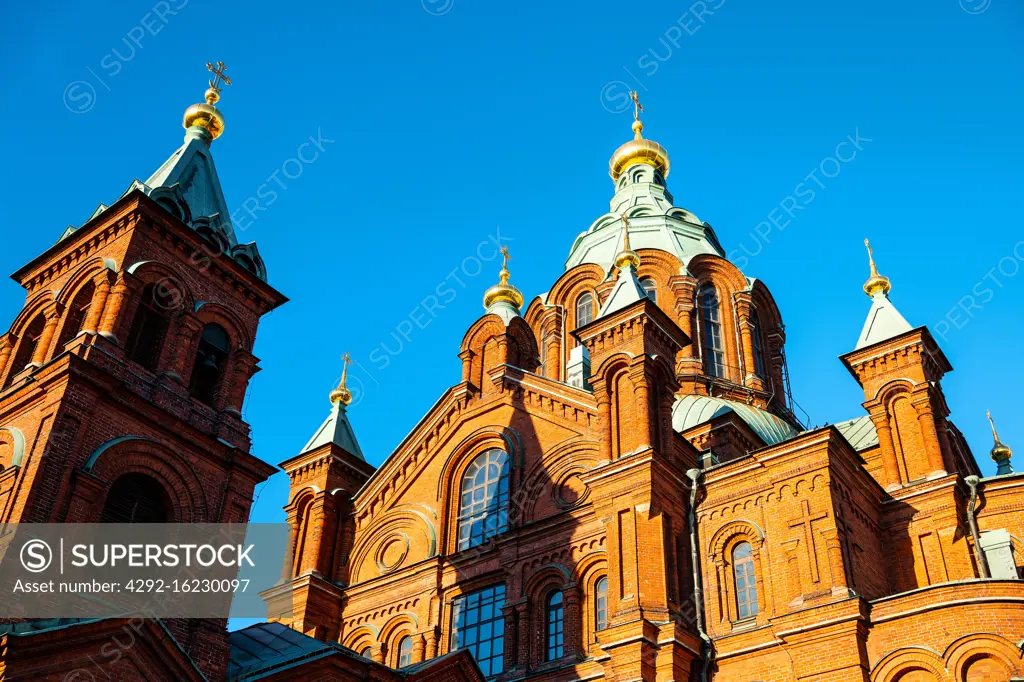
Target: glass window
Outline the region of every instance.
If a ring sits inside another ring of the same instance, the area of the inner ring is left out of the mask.
[[[606,628],[608,624],[608,582],[607,577],[601,577],[595,584],[595,627],[598,632]]]
[[[509,479],[508,455],[503,451],[495,449],[479,455],[470,465],[463,476],[458,524],[458,551],[479,545],[508,529]]]
[[[360,656],[368,659],[372,659],[372,647],[368,646],[361,649]]]
[[[504,618],[501,612],[505,599],[505,585],[498,585],[459,597],[454,601],[453,612],[453,636],[452,649],[468,649],[480,667],[485,677],[494,677],[503,672]]]
[[[9,367],[7,385],[11,384],[14,377],[25,369],[32,360],[38,342],[42,334],[45,324],[45,316],[39,313],[22,333],[14,358]]]
[[[547,600],[546,634],[547,638],[546,660],[556,660],[564,656],[564,617],[563,596],[561,591],[557,591],[550,594]]]
[[[408,666],[413,663],[413,644],[411,636],[405,636],[400,642],[398,650],[398,667],[400,668]]]
[[[702,343],[704,356],[705,370],[712,377],[724,378],[726,374],[724,344],[721,322],[721,314],[718,296],[714,286],[706,284],[701,287],[699,294],[699,304],[701,311],[703,338]]]
[[[56,346],[55,354],[59,354],[67,343],[74,339],[82,328],[91,305],[95,290],[93,282],[87,282],[79,291],[68,307],[67,317],[64,322],[61,334]]]
[[[755,616],[758,612],[758,600],[754,564],[751,545],[743,541],[735,547],[732,553],[737,610],[739,619],[743,619]]]
[[[593,296],[588,292],[583,294],[577,299],[576,308],[576,327],[580,327],[589,323],[593,320]]]
[[[109,491],[101,515],[101,523],[165,523],[170,521],[169,507],[170,503],[162,485],[154,479],[141,473],[128,473],[116,479]]]
[[[758,377],[765,378],[765,365],[762,341],[762,331],[757,313],[754,311],[751,316],[752,330],[752,341],[754,356],[755,373]]]
[[[657,299],[656,282],[650,278],[645,278],[639,281],[643,288],[652,302],[657,303]]]

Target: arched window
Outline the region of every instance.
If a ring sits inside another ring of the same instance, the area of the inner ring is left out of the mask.
[[[756,375],[762,378],[766,378],[764,354],[762,340],[762,331],[757,313],[754,311],[751,316],[752,331],[751,329],[754,358],[754,367]]]
[[[756,584],[756,577],[751,545],[746,542],[741,542],[734,547],[732,554],[737,611],[739,619],[751,618],[758,613],[758,598]]]
[[[230,347],[228,334],[219,324],[211,323],[204,326],[201,336],[192,372],[189,389],[192,396],[204,403],[212,405],[214,401],[225,372]]]
[[[657,303],[656,281],[650,278],[645,278],[640,280],[640,284],[647,294],[648,298],[650,298],[653,303]]]
[[[593,312],[594,303],[592,294],[587,291],[578,297],[576,304],[576,327],[580,327],[589,323],[593,320]]]
[[[595,630],[600,631],[606,628],[608,624],[608,581],[607,577],[602,577],[595,582]]]
[[[509,479],[508,454],[501,450],[493,449],[479,455],[469,466],[464,474],[461,486],[460,511],[458,521],[458,551],[482,544],[490,538],[506,531],[508,527]]]
[[[550,661],[560,659],[564,654],[564,617],[563,596],[561,591],[555,591],[548,596],[546,607],[546,635],[547,639],[546,660]]]
[[[705,370],[712,377],[724,378],[726,374],[724,343],[721,324],[721,312],[716,289],[710,284],[705,284],[700,288],[699,297],[699,304],[701,312],[703,338],[702,343],[704,356]]]
[[[368,646],[361,650],[359,655],[363,657],[368,659],[372,659],[372,647]]]
[[[165,282],[147,284],[143,289],[126,343],[126,353],[128,358],[152,371],[156,371],[169,325],[170,314],[179,301],[174,291]]]
[[[413,662],[413,644],[412,637],[408,636],[404,636],[400,641],[398,649],[398,660],[397,664],[399,668],[405,667],[411,665]]]
[[[147,475],[136,473],[129,473],[118,478],[110,488],[101,516],[101,523],[164,523],[170,520],[169,510],[171,506],[167,495],[160,483]]]
[[[15,355],[9,366],[7,385],[11,384],[14,377],[22,371],[31,361],[45,325],[45,315],[39,314],[22,331]]]
[[[91,281],[84,284],[69,305],[61,333],[57,343],[55,354],[60,353],[66,344],[76,337],[81,330],[86,317],[91,306],[95,290],[95,286]]]

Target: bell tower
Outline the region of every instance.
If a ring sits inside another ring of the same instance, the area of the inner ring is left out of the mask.
[[[113,205],[101,204],[81,227],[69,227],[58,241],[12,276],[27,292],[24,306],[0,341],[0,519],[4,522],[147,522],[212,523],[248,521],[254,488],[276,470],[251,454],[250,429],[241,414],[248,383],[259,367],[252,350],[260,318],[287,300],[266,282],[266,272],[255,245],[236,242],[210,149],[224,129],[224,117],[216,107],[222,85],[231,83],[219,62],[204,101],[185,111],[185,141],[146,182],[136,180]],[[210,679],[222,679],[228,663],[225,621],[172,619],[163,623]]]

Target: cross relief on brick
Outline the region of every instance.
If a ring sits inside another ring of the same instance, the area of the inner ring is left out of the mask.
[[[789,528],[803,527],[803,543],[807,552],[812,581],[816,583],[820,581],[819,568],[813,530],[813,522],[826,519],[828,518],[828,512],[823,512],[818,515],[812,515],[809,502],[808,500],[802,500],[802,513],[800,517],[789,522]]]

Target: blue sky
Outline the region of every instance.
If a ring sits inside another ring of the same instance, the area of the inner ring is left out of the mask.
[[[784,314],[793,391],[814,425],[863,415],[860,389],[836,357],[853,348],[870,303],[860,288],[868,273],[862,239],[871,237],[881,271],[894,280],[892,299],[912,324],[929,324],[956,370],[943,381],[950,408],[987,474],[994,472],[985,409],[992,408],[1006,442],[1024,454],[1020,388],[1024,381],[1024,237],[1019,212],[1024,184],[1022,114],[1024,7],[1011,0],[928,0],[888,3],[787,1],[628,4],[599,1],[530,5],[449,0],[392,0],[386,3],[118,2],[8,4],[0,22],[6,150],[2,169],[4,265],[11,272],[54,242],[67,224],[82,225],[98,202],[113,202],[135,177],[146,178],[182,142],[181,112],[203,96],[206,61],[224,60],[234,81],[219,103],[228,125],[213,147],[224,190],[246,241],[257,240],[274,285],[292,301],[263,320],[255,352],[263,360],[246,405],[257,455],[275,464],[295,454],[327,414],[343,351],[353,353],[358,401],[349,412],[368,460],[379,465],[448,386],[460,380],[458,348],[500,266],[484,242],[500,237],[513,251],[512,280],[530,299],[559,276],[573,238],[608,208],[607,156],[630,135],[624,92],[637,88],[647,109],[645,133],[670,150],[675,201],[708,222],[748,274],[767,282]],[[282,520],[288,481],[280,474],[261,490],[253,520]],[[282,181],[273,204],[247,218],[245,202],[273,177]],[[415,307],[445,281],[457,292],[446,307],[424,317]],[[0,308],[11,321],[24,300],[22,289],[0,283]],[[312,135],[323,151],[310,163],[288,162]],[[800,184],[815,191],[790,218],[783,209]]]

